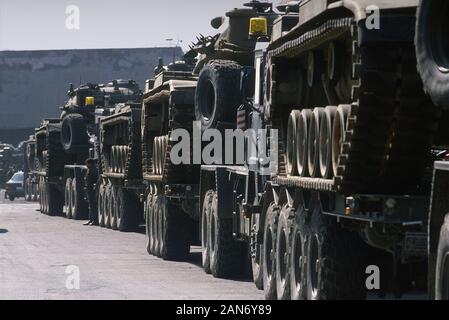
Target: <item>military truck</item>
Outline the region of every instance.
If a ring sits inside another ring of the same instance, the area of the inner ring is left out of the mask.
[[[25,201],[39,201],[38,193],[39,195],[38,186],[38,179],[35,173],[37,168],[36,147],[36,140],[33,134],[24,144],[23,150],[24,152],[24,183]]]
[[[89,84],[83,85],[75,89],[71,84],[68,94],[68,102],[61,108],[62,112],[59,119],[45,119],[40,128],[36,128],[36,153],[38,161],[37,173],[39,177],[40,207],[41,212],[50,215],[64,215],[68,218],[77,219],[86,219],[88,211],[84,193],[84,180],[87,169],[84,162],[89,157],[98,159],[99,149],[98,139],[99,121],[102,117],[110,114],[121,103],[140,101],[141,97],[141,92],[137,83],[132,80],[115,80],[105,85]]]
[[[234,113],[234,127],[244,131],[264,129],[267,134],[255,134],[256,156],[243,164],[202,166],[200,191],[203,236],[203,261],[207,272],[214,254],[223,270],[238,271],[238,242],[250,243],[254,283],[259,288],[263,288],[267,299],[360,299],[366,296],[365,279],[370,266],[379,267],[381,272],[381,296],[389,290],[397,294],[413,285],[424,287],[427,249],[427,216],[431,183],[432,161],[444,157],[439,145],[447,144],[441,108],[433,104],[424,89],[417,69],[414,43],[417,1],[345,1],[307,0],[303,1],[284,1],[277,7],[281,14],[274,21],[269,41],[269,20],[262,15],[251,19],[251,34],[258,36],[253,63],[254,83],[242,73],[219,90],[229,90],[231,83],[241,85],[233,92],[254,92],[252,99],[243,99],[225,112]],[[219,99],[211,99],[205,104],[216,114],[224,114],[226,108],[218,103]],[[198,83],[196,109],[200,107],[201,89]],[[217,128],[216,122],[210,126],[203,120],[203,128]],[[268,169],[267,159],[276,166]]]
[[[431,97],[435,105],[442,108],[442,121],[445,125],[440,126],[440,135],[444,137],[448,136],[449,86],[449,50],[448,41],[449,31],[447,19],[449,12],[449,2],[438,0],[437,1],[421,0],[418,7],[415,40],[418,70],[422,78],[425,90]],[[431,203],[428,221],[428,292],[431,299],[449,299],[449,284],[448,280],[449,274],[449,220],[448,211],[449,169],[448,162],[436,162],[434,166]],[[440,151],[445,161],[448,160],[447,148],[448,149],[447,138],[438,141],[442,146]]]

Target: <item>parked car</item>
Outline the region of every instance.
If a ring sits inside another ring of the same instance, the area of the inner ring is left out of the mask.
[[[15,173],[11,179],[6,183],[5,190],[5,198],[9,198],[10,202],[15,200],[15,198],[21,197],[25,197],[24,188],[24,173],[20,171],[20,172]]]

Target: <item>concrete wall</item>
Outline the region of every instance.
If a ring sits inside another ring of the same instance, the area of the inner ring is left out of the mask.
[[[81,50],[33,51],[6,51],[0,52],[0,141],[11,140],[11,136],[17,140],[25,139],[26,137],[15,137],[14,133],[30,131],[40,123],[41,119],[57,117],[61,114],[58,108],[64,104],[69,84],[72,83],[76,86],[81,83],[92,82],[102,83],[119,78],[137,80],[143,89],[145,80],[153,77],[153,69],[158,63],[158,58],[162,57],[167,64],[173,59],[173,48],[145,48],[143,49],[115,49]],[[178,59],[182,54],[181,49],[177,48],[176,53]]]

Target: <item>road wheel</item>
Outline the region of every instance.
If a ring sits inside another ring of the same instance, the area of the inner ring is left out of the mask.
[[[417,21],[415,39],[418,70],[422,78],[425,90],[432,98],[435,104],[449,109],[449,40],[448,36],[449,30],[449,21],[447,18],[449,15],[449,2],[445,0],[421,0],[417,13]]]
[[[30,201],[31,197],[30,192],[30,181],[28,177],[24,182],[24,189],[25,197],[25,201]]]
[[[311,234],[307,252],[307,296],[309,300],[333,300],[342,299],[357,300],[366,298],[366,291],[364,278],[366,273],[363,267],[363,259],[360,254],[361,250],[359,245],[360,241],[359,236],[341,228],[337,223],[335,218],[327,216],[323,214],[321,204],[317,202],[314,206],[311,221]]]
[[[220,218],[218,214],[218,197],[216,192],[212,190],[213,196],[210,211],[209,235],[210,255],[210,267],[212,275],[219,278],[228,278],[237,276],[241,272],[242,260],[241,262],[242,248],[241,244],[233,240],[232,223],[232,219],[228,219]]]
[[[145,202],[145,207],[144,211],[145,211],[146,232],[146,238],[147,242],[146,246],[148,254],[152,255],[152,244],[153,246],[152,235],[151,225],[152,205],[153,197],[151,193],[149,193]]]
[[[213,197],[213,191],[208,191],[205,196],[203,204],[201,220],[201,233],[202,255],[202,266],[205,272],[209,274],[210,272],[210,246],[208,232],[208,225],[209,227],[211,217],[210,216],[211,208]]]
[[[309,129],[308,138],[308,144],[307,142],[308,148],[308,171],[311,177],[320,177],[320,169],[319,162],[320,156],[319,152],[320,136],[320,126],[324,111],[324,108],[315,108],[313,111]]]
[[[43,201],[42,192],[43,188],[42,185],[42,181],[39,177],[39,183],[38,181],[39,187],[39,210],[42,214],[43,212]]]
[[[118,230],[117,223],[118,216],[120,208],[119,207],[120,204],[118,200],[118,186],[115,186],[115,184],[112,188],[112,198],[111,203],[112,201],[111,220],[111,229],[114,230]]]
[[[62,122],[61,133],[61,142],[63,147],[65,151],[72,154],[76,154],[85,149],[88,148],[88,142],[89,138],[87,132],[86,120],[82,115],[78,114],[70,114],[65,117]]]
[[[190,237],[191,223],[187,215],[178,207],[172,203],[170,199],[163,197],[161,203],[161,207],[159,219],[160,223],[159,231],[160,255],[162,259],[172,261],[181,261],[186,260],[190,253]]]
[[[297,170],[297,152],[298,152],[297,132],[300,115],[300,110],[293,110],[290,115],[288,120],[287,137],[287,155],[286,160],[287,158],[286,166],[288,175],[293,176],[297,175],[298,171]]]
[[[105,225],[105,187],[103,183],[102,182],[99,188],[98,205],[98,222],[100,227],[104,227]]]
[[[70,178],[69,177],[66,181],[64,193],[64,210],[65,214],[68,219],[72,219],[72,214],[71,199],[72,189],[71,191],[72,185],[72,179]]]
[[[337,107],[330,106],[325,108],[320,126],[319,149],[319,168],[321,177],[328,179],[333,178],[333,161],[332,163],[333,130],[334,120],[337,109]]]
[[[257,238],[257,229],[259,224],[258,220],[259,218],[252,214],[251,220],[252,232],[252,236],[255,248],[251,255],[251,262],[253,281],[255,285],[259,290],[263,290],[263,269],[262,265],[263,261],[263,245],[259,244]]]
[[[213,60],[204,66],[200,74],[198,79],[195,97],[195,116],[197,121],[201,121],[202,129],[216,128],[221,123],[235,123],[237,110],[241,103],[240,79],[242,67],[236,62],[224,60]]]
[[[59,190],[58,189],[56,185],[51,184],[47,183],[46,190],[46,200],[47,214],[50,216],[62,216],[63,212],[63,206],[64,202],[63,200],[63,196]]]
[[[160,245],[159,226],[160,226],[159,222],[159,218],[161,207],[161,198],[160,194],[155,196],[153,212],[152,227],[153,234],[154,248],[153,253],[154,255],[159,257],[160,255]]]
[[[437,300],[449,300],[449,214],[445,217],[445,221],[441,228],[438,249],[437,253],[436,276],[435,284],[436,284],[435,292],[435,296]]]
[[[9,195],[9,200],[12,202],[16,201],[15,200],[15,196],[11,195]]]
[[[285,206],[281,211],[278,222],[276,249],[276,280],[277,300],[290,300],[290,263],[291,244],[290,215],[294,214],[293,210]]]
[[[290,269],[290,286],[291,300],[304,300],[307,298],[306,271],[306,257],[307,243],[309,236],[309,231],[306,222],[306,216],[307,212],[304,206],[304,202],[302,200],[298,206],[293,223],[293,227],[291,236],[291,240]]]
[[[71,201],[72,205],[72,218],[75,220],[80,220],[87,219],[88,215],[88,206],[84,198],[84,188],[82,179],[73,178],[72,183]]]
[[[278,223],[280,208],[277,204],[272,203],[268,209],[265,217],[263,249],[263,283],[266,300],[272,300],[276,299],[277,295],[276,284],[276,246]]]

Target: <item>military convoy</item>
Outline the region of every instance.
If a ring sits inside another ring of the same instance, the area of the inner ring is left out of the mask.
[[[244,275],[250,264],[255,285],[264,291],[266,299],[362,299],[367,293],[365,280],[370,266],[380,266],[382,284],[378,294],[393,292],[397,295],[411,287],[424,288],[427,277],[429,296],[449,299],[449,254],[449,224],[447,199],[449,165],[445,162],[432,162],[448,158],[449,59],[446,18],[449,6],[444,0],[359,1],[305,0],[301,1],[282,1],[275,10],[271,3],[252,1],[213,20],[211,25],[219,31],[215,36],[200,36],[182,61],[156,67],[154,79],[147,81],[143,96],[134,82],[115,81],[105,86],[89,85],[70,90],[68,102],[60,119],[46,119],[28,144],[35,147],[41,212],[53,215],[64,213],[70,218],[82,219],[87,211],[83,195],[84,161],[89,157],[96,158],[101,175],[98,184],[98,216],[101,227],[130,231],[145,221],[148,253],[170,260],[183,260],[189,255],[191,244],[201,244],[203,269],[218,278]],[[232,151],[254,144],[255,150],[244,149],[244,162],[229,161],[225,154],[213,154],[213,163],[193,161],[208,150],[204,143],[212,140],[211,128],[224,135],[243,133],[243,141],[233,140]],[[184,162],[175,163],[172,157],[185,134],[193,148]]]

